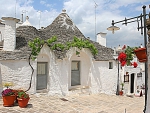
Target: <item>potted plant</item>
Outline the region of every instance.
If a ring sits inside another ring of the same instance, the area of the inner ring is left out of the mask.
[[[28,102],[30,98],[29,97],[29,96],[25,91],[21,90],[19,91],[18,92],[17,98],[19,107],[24,108],[28,105]]]
[[[146,48],[139,48],[135,50],[134,51],[140,63],[141,62],[146,62],[147,61]]]
[[[16,100],[16,95],[13,89],[11,89],[8,87],[13,85],[10,83],[5,83],[2,85],[6,87],[7,88],[3,90],[1,94],[2,94],[3,102],[3,106],[8,107],[15,105],[14,104],[15,98]]]
[[[120,60],[121,66],[125,66],[125,65],[129,66],[133,66],[135,69],[138,65],[137,62],[132,62],[132,61],[134,58],[135,54],[135,50],[139,49],[137,48],[139,47],[133,47],[127,46],[126,48],[125,44],[122,49],[122,51],[123,52],[119,53],[118,58],[119,62]]]
[[[119,94],[122,95],[123,95],[124,83],[121,83],[121,87],[122,86],[120,91]]]

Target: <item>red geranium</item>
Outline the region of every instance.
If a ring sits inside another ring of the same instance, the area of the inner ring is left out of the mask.
[[[122,62],[126,62],[126,57],[127,57],[125,53],[123,52],[121,52],[118,57],[118,59],[122,64]]]
[[[134,67],[135,68],[136,68],[138,64],[135,62],[131,63],[131,62],[134,58],[134,51],[135,47],[131,47],[127,46],[127,48],[125,44],[122,48],[122,51],[124,52],[119,53],[118,58],[119,62],[120,60],[121,66],[125,66],[125,65],[129,66],[133,65]]]
[[[125,66],[126,65],[126,61],[122,61],[121,64],[121,66]]]
[[[134,67],[135,68],[139,65],[135,62],[132,63],[132,64]]]

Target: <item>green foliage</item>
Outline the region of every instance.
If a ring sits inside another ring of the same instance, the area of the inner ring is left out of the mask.
[[[92,54],[95,55],[99,52],[98,51],[94,45],[87,40],[80,39],[76,37],[73,38],[75,39],[71,42],[68,42],[67,45],[67,49],[70,49],[70,47],[76,47],[80,49],[81,50],[83,48],[89,48]]]
[[[37,58],[36,57],[40,51],[44,43],[44,40],[40,40],[39,38],[35,38],[32,42],[30,41],[29,40],[28,45],[31,49],[32,58],[33,60]]]
[[[53,37],[49,39],[45,42],[45,41],[38,38],[36,38],[32,41],[30,41],[29,40],[28,45],[31,49],[32,60],[35,60],[39,53],[44,44],[47,43],[48,46],[51,47],[53,42],[57,41],[57,39],[54,35]]]
[[[125,48],[125,52],[127,56],[126,60],[127,58],[127,65],[131,65],[130,64],[133,59],[134,55],[134,50],[138,48],[137,47],[133,47],[127,46],[126,50]]]
[[[29,98],[29,95],[24,91],[18,91],[18,98],[20,98],[24,99]]]
[[[28,44],[31,49],[31,51],[32,59],[35,60],[44,44],[47,43],[48,46],[53,50],[63,51],[64,50],[68,50],[72,47],[76,47],[80,49],[81,50],[83,48],[89,48],[92,54],[95,55],[99,52],[98,51],[94,45],[87,40],[80,39],[76,37],[73,38],[75,39],[71,42],[66,42],[66,44],[56,43],[55,42],[57,41],[57,37],[55,36],[52,37],[45,42],[45,41],[38,38],[36,38],[32,41],[28,41],[30,42]],[[77,53],[80,54],[80,52]]]
[[[52,37],[46,41],[49,47],[50,46],[51,47],[53,42],[57,41],[57,37],[55,36]]]
[[[65,49],[65,45],[60,43],[56,44],[55,44],[50,48],[53,50],[60,50],[61,51]]]
[[[124,83],[121,83],[121,87],[122,86],[121,88],[123,91],[124,87]]]

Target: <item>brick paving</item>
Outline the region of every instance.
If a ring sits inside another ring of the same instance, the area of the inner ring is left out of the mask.
[[[57,96],[50,96],[42,94],[37,94],[35,95],[30,95],[30,100],[28,104],[27,108],[21,108],[16,104],[12,107],[3,107],[2,97],[1,99],[0,97],[0,113],[143,113],[144,105],[144,97],[130,97],[122,96],[110,95],[100,94],[94,95],[96,94],[90,95],[84,95],[86,94],[79,95],[65,96],[61,97]]]

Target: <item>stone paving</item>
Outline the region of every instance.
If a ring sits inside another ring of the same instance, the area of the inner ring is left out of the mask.
[[[0,97],[0,113],[143,113],[144,105],[144,97],[132,97],[122,96],[110,95],[100,94],[94,95],[96,94],[90,95],[77,95],[58,97],[60,96],[50,96],[42,94],[37,94],[35,95],[30,95],[30,100],[28,104],[27,108],[20,108],[19,106],[15,105],[12,107],[3,107],[2,97],[1,99]]]

